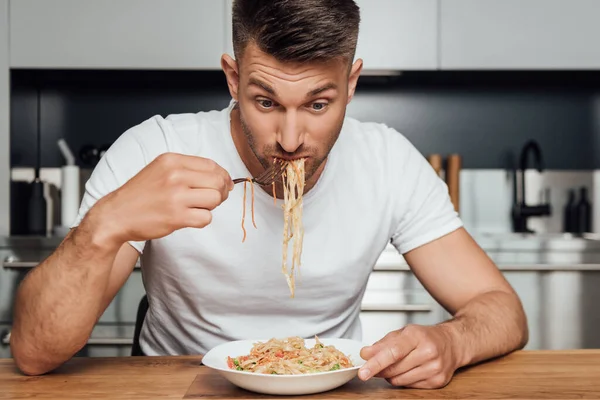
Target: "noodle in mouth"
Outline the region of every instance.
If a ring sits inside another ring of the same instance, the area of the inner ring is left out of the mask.
[[[235,357],[227,357],[228,368],[242,371],[265,374],[294,375],[333,371],[353,367],[350,358],[332,345],[324,346],[315,335],[316,343],[312,348],[307,348],[303,339],[299,337],[290,337],[282,340],[273,338],[266,342],[259,342],[254,344],[249,354]]]
[[[292,299],[295,295],[295,271],[300,268],[304,231],[302,222],[303,200],[303,196],[305,184],[305,176],[304,159],[288,161],[283,175],[284,201],[283,209],[284,213],[283,246],[283,258],[282,271],[286,278]],[[291,266],[288,271],[288,265],[287,260],[288,256],[289,244],[293,238]]]
[[[286,279],[292,299],[295,295],[295,279],[297,270],[300,268],[304,231],[302,221],[303,201],[303,196],[305,184],[305,159],[299,159],[290,161],[279,161],[285,164],[285,168],[282,177],[284,194],[283,205],[284,217],[282,259],[282,271]],[[242,219],[241,225],[243,233],[242,243],[246,238],[245,222],[246,206],[246,184],[250,183],[252,192],[251,203],[252,222],[256,229],[254,217],[254,190],[252,181],[249,177],[246,183],[244,181],[244,189]],[[290,242],[292,246],[291,266],[288,267],[288,257]],[[272,186],[274,201],[276,205],[275,181]]]

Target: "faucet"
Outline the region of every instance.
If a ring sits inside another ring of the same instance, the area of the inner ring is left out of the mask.
[[[520,156],[519,168],[521,172],[521,198],[519,199],[517,187],[517,168],[513,168],[513,198],[512,217],[513,231],[519,233],[535,233],[527,227],[527,221],[529,217],[543,216],[547,216],[551,215],[551,205],[548,203],[549,199],[545,199],[542,204],[534,205],[526,205],[526,185],[525,172],[529,166],[528,163],[530,153],[532,153],[534,160],[534,168],[541,173],[544,169],[541,150],[539,145],[535,140],[530,140],[523,146]]]

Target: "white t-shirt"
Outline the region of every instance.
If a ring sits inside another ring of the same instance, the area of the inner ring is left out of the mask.
[[[236,185],[227,200],[213,211],[212,223],[204,229],[182,229],[166,237],[144,243],[131,243],[141,254],[142,276],[150,305],[140,337],[141,350],[148,355],[203,354],[216,345],[228,340],[297,336],[308,338],[315,336],[361,339],[360,308],[369,275],[382,251],[390,241],[401,254],[458,229],[462,224],[450,201],[446,184],[437,176],[424,157],[398,132],[382,124],[364,123],[346,117],[340,137],[333,148],[323,173],[314,188],[304,196],[303,221],[305,231],[301,265],[296,285],[295,298],[291,298],[282,268],[283,213],[280,200],[274,206],[273,198],[259,188],[255,192],[255,217],[257,229],[252,226],[248,201],[246,219],[247,239],[243,244],[241,227],[243,184]],[[128,130],[117,140],[100,161],[87,184],[76,225],[97,200],[122,185],[161,153],[174,152],[214,159],[234,178],[250,176],[236,149],[230,133],[230,114],[233,102],[226,110],[153,117]]]

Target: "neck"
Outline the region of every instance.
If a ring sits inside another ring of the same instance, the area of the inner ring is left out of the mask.
[[[230,122],[230,128],[233,141],[237,151],[242,161],[250,173],[253,178],[260,175],[265,169],[252,150],[244,133],[241,124],[239,109],[235,108],[231,111]],[[316,184],[325,167],[327,160],[325,160],[308,180],[305,185],[304,194],[308,193]],[[279,200],[283,198],[283,186],[281,182],[276,182],[276,196]],[[272,184],[265,186],[261,186],[262,190],[272,196],[273,192]]]

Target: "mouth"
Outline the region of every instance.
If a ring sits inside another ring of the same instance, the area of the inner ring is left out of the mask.
[[[274,162],[290,162],[299,160],[304,159],[305,161],[310,157],[306,156],[301,156],[303,157],[274,157]]]

